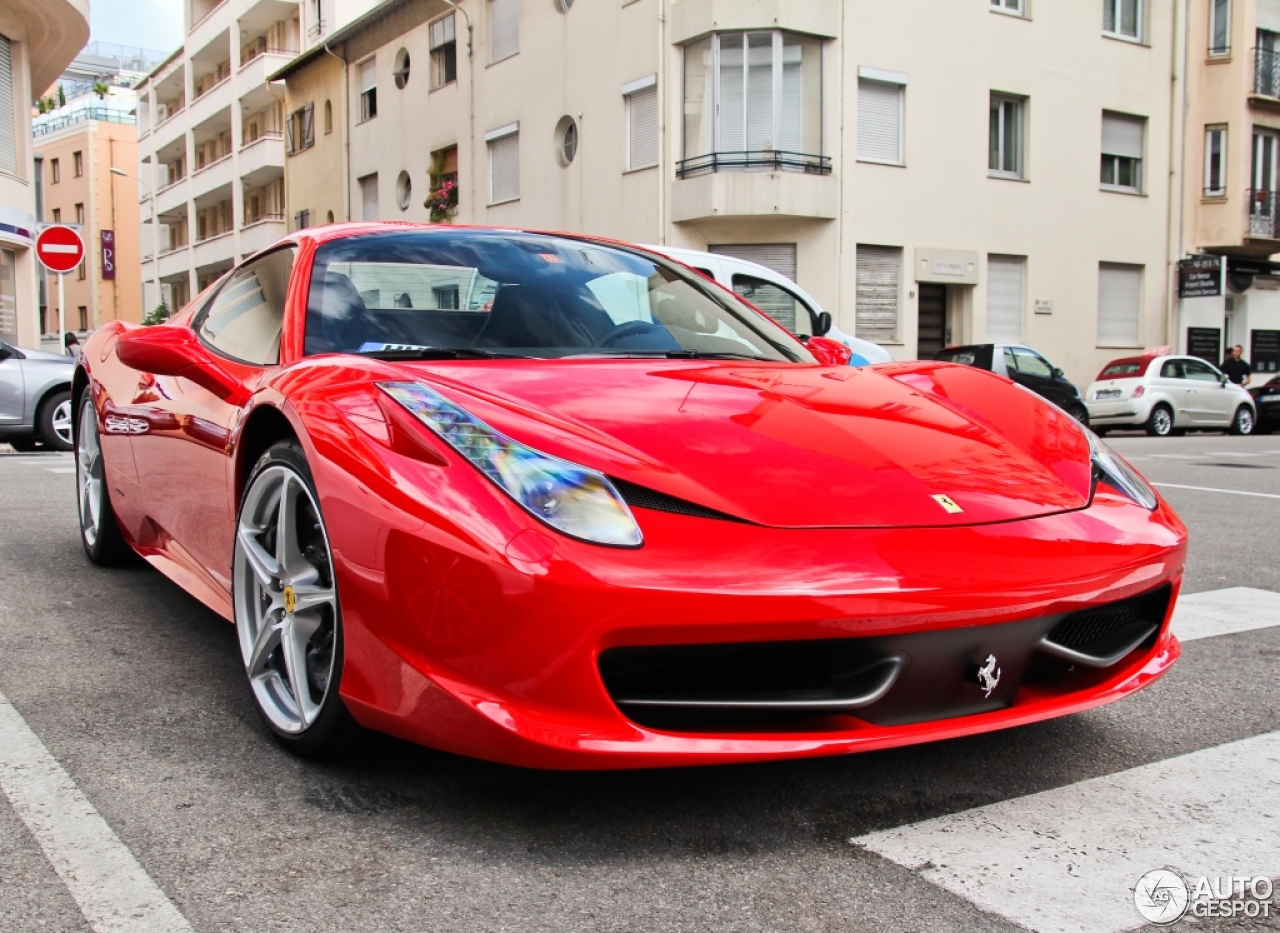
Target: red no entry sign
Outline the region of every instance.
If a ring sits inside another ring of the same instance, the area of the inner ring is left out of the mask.
[[[37,237],[35,246],[38,259],[50,272],[65,273],[74,269],[83,261],[85,254],[85,246],[79,234],[70,227],[54,225],[45,228]]]

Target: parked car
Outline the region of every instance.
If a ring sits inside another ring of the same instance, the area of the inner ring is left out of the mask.
[[[1044,397],[1066,411],[1082,423],[1089,424],[1089,411],[1076,385],[1066,379],[1062,369],[1054,366],[1036,351],[1023,345],[999,344],[980,344],[948,347],[936,353],[933,359],[976,366],[1004,376]]]
[[[1212,364],[1195,356],[1154,355],[1118,359],[1106,365],[1086,392],[1086,400],[1093,428],[1099,435],[1114,427],[1140,427],[1153,437],[1180,434],[1191,428],[1228,431],[1234,434],[1251,434],[1258,418],[1253,397],[1242,387],[1234,384]]]
[[[1255,433],[1269,434],[1274,430],[1280,429],[1280,376],[1275,376],[1265,383],[1247,389],[1255,404],[1256,414]]]
[[[793,333],[803,337],[815,335],[823,336],[841,343],[852,351],[849,365],[858,366],[893,361],[892,355],[881,346],[846,333],[835,327],[816,300],[789,278],[763,265],[723,254],[665,246],[646,246],[645,248],[668,256],[701,272],[758,307]]]
[[[65,451],[72,450],[72,427],[70,391],[75,361],[74,357],[37,350],[21,349],[0,340],[0,442],[7,442],[17,450],[30,451],[42,445],[47,449]]]

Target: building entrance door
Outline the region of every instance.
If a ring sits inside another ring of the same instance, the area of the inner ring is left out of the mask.
[[[947,285],[932,283],[919,283],[917,335],[917,359],[932,359],[936,353],[944,348],[945,344],[947,289]]]

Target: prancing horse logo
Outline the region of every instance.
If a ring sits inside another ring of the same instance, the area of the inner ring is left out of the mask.
[[[997,666],[997,660],[994,654],[989,654],[977,673],[979,685],[985,692],[984,697],[989,698],[998,685],[1002,672]]]

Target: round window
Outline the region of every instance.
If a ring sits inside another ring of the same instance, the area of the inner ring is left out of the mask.
[[[576,155],[579,142],[579,131],[576,123],[573,118],[566,115],[559,120],[556,130],[557,155],[561,165],[566,167],[572,163]]]
[[[398,176],[396,185],[397,199],[398,206],[402,211],[407,210],[411,202],[412,190],[412,184],[410,176],[406,171],[402,171]]]
[[[398,89],[403,89],[407,84],[410,73],[410,56],[406,49],[402,48],[396,53],[395,66],[393,73],[395,84]]]
[[[574,0],[554,0],[556,8],[563,13],[567,13],[573,5]]]

